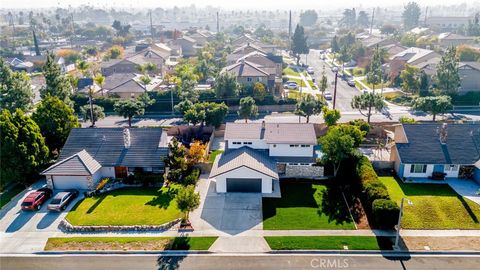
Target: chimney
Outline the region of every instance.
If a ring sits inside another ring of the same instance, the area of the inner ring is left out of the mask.
[[[447,143],[448,134],[447,127],[447,123],[443,123],[441,127],[440,126],[439,135],[439,139],[442,145]]]
[[[264,130],[265,130],[265,122],[263,119],[261,128]]]
[[[130,132],[128,128],[126,128],[123,130],[123,134],[124,144],[125,149],[128,149],[130,147],[131,143],[131,141]]]

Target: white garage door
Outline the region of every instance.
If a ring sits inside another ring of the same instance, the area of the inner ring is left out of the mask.
[[[53,185],[54,189],[60,189],[58,190],[69,189],[88,189],[88,184],[86,178],[86,176],[53,176]]]

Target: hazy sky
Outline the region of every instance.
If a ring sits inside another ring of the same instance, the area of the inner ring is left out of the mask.
[[[325,0],[239,0],[140,0],[48,0],[0,0],[0,8],[30,8],[53,7],[59,6],[66,7],[69,5],[76,6],[84,4],[93,5],[99,7],[124,7],[129,8],[152,7],[159,7],[186,6],[194,3],[197,7],[208,5],[218,7],[229,8],[252,9],[255,7],[258,9],[330,9],[339,7],[358,6],[361,1],[357,0],[337,0],[333,1]],[[429,5],[447,5],[478,2],[480,0],[416,0],[416,2],[422,6]],[[410,0],[366,0],[364,6],[382,6],[403,5]]]

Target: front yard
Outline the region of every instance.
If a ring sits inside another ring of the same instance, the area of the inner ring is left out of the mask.
[[[273,237],[265,237],[265,239],[272,250],[344,250],[346,246],[350,250],[380,250],[391,249],[392,245],[390,240],[386,238],[371,236],[280,236],[282,237],[275,236]]]
[[[181,217],[181,212],[176,208],[175,198],[179,185],[171,185],[167,188],[164,187],[160,189],[154,188],[128,188],[116,190],[96,197],[86,198],[77,203],[65,218],[73,225],[160,225]]]
[[[327,229],[355,229],[354,221],[352,220],[342,195],[337,189],[320,184],[303,183],[296,181],[290,182],[281,182],[281,190],[282,198],[263,198],[263,228],[266,230],[304,230]]]
[[[378,177],[385,184],[392,199],[400,205],[401,197],[409,198],[413,203],[413,205],[405,204],[402,224],[402,228],[409,229],[480,229],[480,205],[460,196],[447,185],[435,184],[424,184],[404,183],[392,177]]]
[[[214,243],[217,237],[65,237],[63,238],[49,238],[45,246],[44,250],[48,251],[71,250],[79,251],[80,250],[155,250],[159,251],[164,250],[208,250],[210,246]]]

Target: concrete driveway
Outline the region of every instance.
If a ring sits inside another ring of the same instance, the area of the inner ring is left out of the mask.
[[[480,205],[480,195],[476,194],[480,189],[480,185],[476,183],[476,182],[472,180],[460,179],[447,179],[446,181],[455,191],[456,192],[460,195]]]
[[[208,181],[208,175],[202,175],[199,181],[197,188],[201,196],[201,204],[198,209],[191,213],[190,218],[193,226],[196,231],[205,231],[206,234],[221,235],[236,235],[248,230],[263,230],[262,217],[262,199],[261,194],[249,193],[227,193],[221,194],[215,192],[215,181]]]

